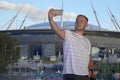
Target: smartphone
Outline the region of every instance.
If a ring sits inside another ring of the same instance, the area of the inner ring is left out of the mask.
[[[63,10],[61,9],[57,9],[57,11],[59,11],[60,15],[59,13],[60,16],[63,15]]]

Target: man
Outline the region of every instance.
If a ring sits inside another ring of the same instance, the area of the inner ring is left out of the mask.
[[[60,15],[62,13],[59,11],[54,9],[50,9],[48,13],[48,17],[50,25],[52,29],[60,38],[64,40],[63,47],[64,60],[63,73],[63,80],[89,80],[88,75],[89,77],[89,69],[93,69],[93,64],[92,59],[90,55],[91,49],[91,45],[89,40],[83,35],[84,33],[84,31],[88,24],[88,18],[86,16],[82,15],[78,15],[76,19],[75,26],[75,30],[73,31],[65,30],[61,30],[58,26],[53,19],[53,17]]]

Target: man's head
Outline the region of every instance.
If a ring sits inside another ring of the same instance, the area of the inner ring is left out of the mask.
[[[85,29],[88,25],[88,18],[84,15],[78,15],[76,18],[75,26],[75,30],[80,31],[84,31]]]

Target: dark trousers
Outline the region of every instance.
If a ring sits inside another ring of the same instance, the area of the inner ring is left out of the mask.
[[[88,76],[86,75],[84,76],[72,74],[64,74],[63,76],[63,80],[89,80]]]

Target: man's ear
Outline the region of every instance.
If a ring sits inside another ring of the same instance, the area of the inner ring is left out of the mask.
[[[86,23],[86,28],[88,25],[88,23]]]

